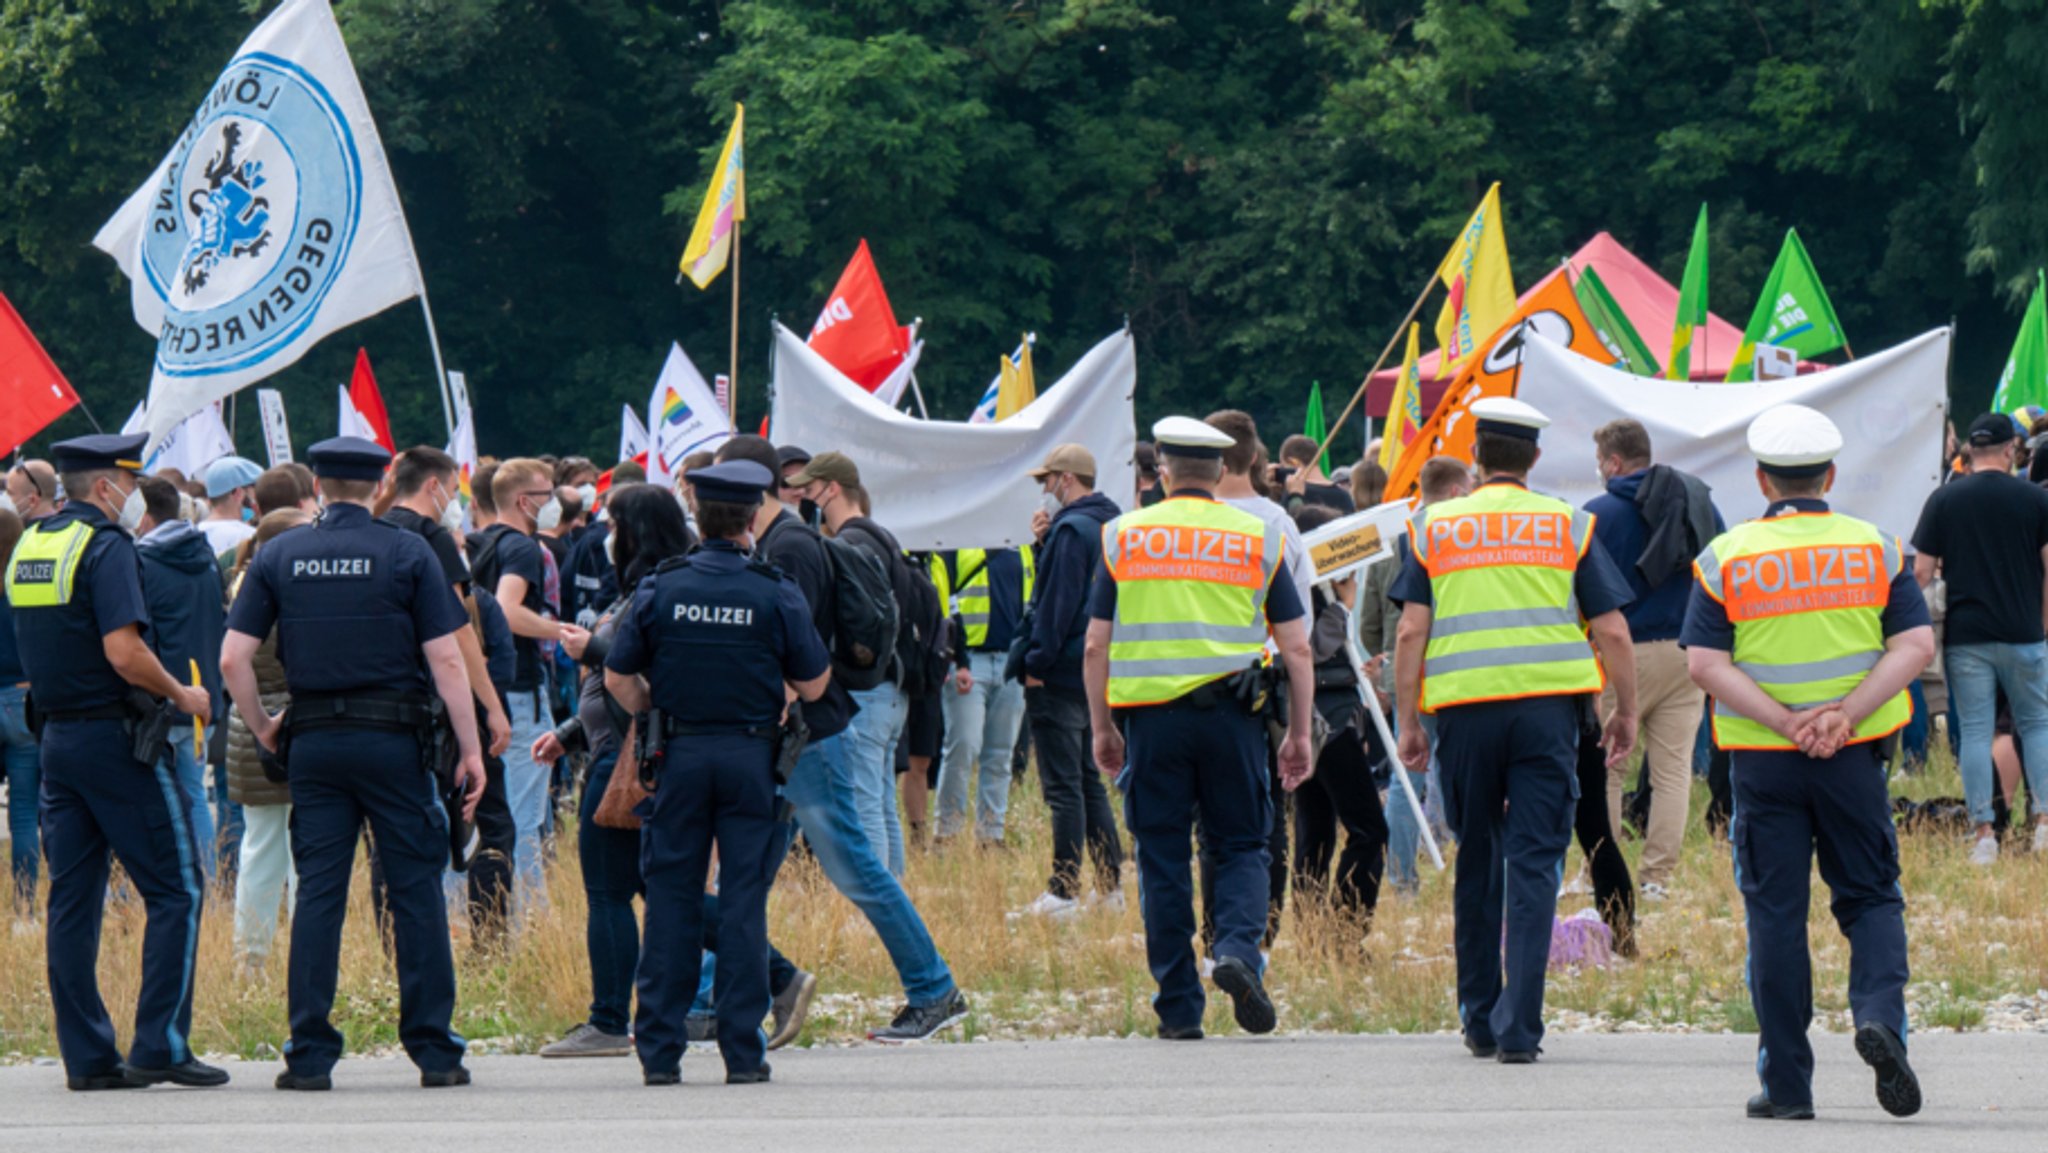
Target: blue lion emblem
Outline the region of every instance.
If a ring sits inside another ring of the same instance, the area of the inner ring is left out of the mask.
[[[197,222],[179,274],[188,295],[203,287],[216,267],[224,260],[259,255],[270,241],[268,199],[256,193],[265,184],[261,161],[238,161],[237,153],[241,143],[241,125],[231,122],[222,127],[221,149],[202,171],[208,188],[194,190],[187,207]]]

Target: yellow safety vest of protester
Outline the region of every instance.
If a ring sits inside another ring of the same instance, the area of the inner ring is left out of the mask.
[[[1258,663],[1268,637],[1265,605],[1281,559],[1281,541],[1258,517],[1222,502],[1196,497],[1178,497],[1118,517],[1103,527],[1103,565],[1116,586],[1117,598],[1109,651],[1108,701],[1112,708],[1162,704]]]
[[[1736,633],[1732,657],[1736,668],[1756,682],[1772,699],[1798,711],[1841,700],[1874,669],[1884,651],[1882,616],[1903,560],[1899,542],[1866,522],[1830,512],[1789,514],[1743,523],[1716,538],[1695,561],[1694,572],[1701,587],[1725,608]],[[1716,743],[1726,749],[1791,749],[1797,746],[1762,724],[1741,715],[1717,700],[1713,720]],[[1910,697],[1902,690],[1857,726],[1849,743],[1879,740],[1906,725],[1913,715]]]
[[[5,587],[9,603],[16,609],[56,608],[70,604],[77,570],[95,529],[93,525],[80,520],[73,520],[52,532],[33,525],[23,534],[6,568]]]
[[[1425,657],[1421,708],[1425,711],[1478,702],[1599,692],[1604,685],[1602,669],[1586,635],[1575,593],[1575,571],[1591,541],[1594,516],[1560,500],[1530,492],[1515,483],[1487,483],[1468,496],[1427,506],[1411,520],[1411,546],[1432,580],[1433,616]]]
[[[935,553],[930,560],[931,575],[942,604],[948,605],[948,613],[959,613],[965,634],[964,643],[968,649],[978,649],[986,644],[990,614],[990,582],[986,551],[981,549],[959,549],[954,555],[954,563],[949,567],[944,556]],[[1021,603],[1029,605],[1035,584],[1035,551],[1028,545],[1017,549],[1023,569]],[[953,581],[965,577],[956,589]]]

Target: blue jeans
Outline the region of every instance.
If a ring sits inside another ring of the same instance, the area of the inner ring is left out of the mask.
[[[946,728],[942,764],[938,780],[936,834],[943,838],[959,834],[967,817],[970,776],[977,780],[975,834],[982,841],[1002,841],[1011,779],[1012,754],[1025,713],[1024,687],[1021,681],[1006,682],[1002,679],[1007,653],[976,651],[967,656],[973,683],[968,693],[962,695],[951,682],[939,688]]]
[[[849,739],[854,807],[868,839],[893,875],[900,880],[905,870],[904,840],[897,800],[894,756],[896,744],[904,733],[909,703],[899,687],[886,683],[876,688],[851,693],[860,709],[843,735]]]
[[[505,693],[511,740],[503,755],[507,801],[516,826],[514,920],[522,919],[529,910],[546,907],[546,887],[541,843],[544,827],[548,823],[550,770],[533,759],[530,748],[540,735],[554,728],[540,689]]]
[[[196,848],[203,878],[210,883],[216,874],[218,845],[216,841],[212,809],[206,787],[207,765],[202,756],[195,756],[190,730],[182,727],[173,731],[172,744],[176,754],[174,775]]]
[[[1416,862],[1421,842],[1419,829],[1412,810],[1398,782],[1394,782],[1389,792],[1386,808],[1389,836],[1387,876],[1391,884],[1402,893],[1415,893],[1419,888],[1419,875]],[[1431,752],[1426,773],[1409,772],[1409,779],[1441,844],[1445,843],[1443,828],[1441,773],[1435,750],[1435,717],[1425,714],[1422,718],[1423,731],[1430,736]]]
[[[856,813],[854,799],[851,729],[807,745],[783,790],[822,870],[835,887],[866,916],[895,965],[909,1004],[920,1007],[943,1003],[955,990],[954,980],[916,909],[895,877],[884,867]],[[778,853],[787,853],[787,836],[777,839]]]
[[[11,839],[11,869],[18,897],[17,910],[24,914],[33,898],[38,875],[39,851],[38,796],[41,776],[39,747],[27,728],[25,714],[26,688],[11,685],[0,688],[0,758],[4,758],[8,792],[7,820]]]
[[[2002,689],[2008,701],[2025,766],[2029,806],[2037,817],[2048,813],[2041,798],[2048,787],[2048,645],[2038,642],[2026,645],[1995,643],[1947,646],[1946,669],[1950,694],[1961,728],[1960,767],[1970,818],[1977,825],[1993,822],[1994,771],[1992,753],[1997,692]]]

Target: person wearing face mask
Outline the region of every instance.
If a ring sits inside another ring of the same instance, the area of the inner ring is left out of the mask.
[[[490,479],[496,522],[467,538],[473,580],[493,592],[515,637],[516,665],[512,680],[505,685],[506,709],[512,732],[506,756],[506,794],[517,829],[515,921],[536,902],[545,902],[545,887],[541,843],[551,821],[548,807],[550,772],[530,754],[534,742],[554,725],[546,699],[546,665],[541,646],[561,642],[566,630],[584,630],[558,622],[559,600],[548,599],[551,558],[533,535],[557,527],[562,511],[547,464],[532,458],[514,458],[501,462]]]
[[[1119,883],[1123,851],[1107,792],[1090,762],[1091,732],[1083,669],[1089,587],[1100,565],[1102,527],[1123,513],[1113,500],[1094,491],[1097,463],[1087,447],[1068,443],[1055,448],[1029,475],[1042,487],[1041,507],[1032,520],[1037,543],[1037,572],[1026,619],[1028,631],[1023,659],[1025,703],[1044,797],[1051,814],[1052,866],[1045,892],[1025,909],[1036,915],[1069,916],[1078,911],[1087,892],[1083,877],[1084,860],[1092,857],[1095,903],[1122,901]]]
[[[61,507],[57,474],[48,462],[36,458],[18,462],[7,474],[5,490],[14,510],[27,525],[51,515]]]
[[[264,470],[253,462],[238,456],[227,456],[213,462],[205,470],[204,479],[208,510],[207,517],[198,526],[216,556],[231,552],[254,535],[253,486]]]
[[[517,832],[507,798],[503,754],[510,741],[510,722],[500,695],[493,687],[479,629],[472,626],[455,634],[479,716],[484,720],[486,786],[475,815],[480,849],[465,878],[471,923],[478,940],[494,940],[502,931],[512,886],[511,863],[517,848]],[[433,551],[442,573],[473,622],[480,621],[469,567],[456,537],[462,523],[458,465],[452,456],[439,449],[419,445],[398,455],[388,479],[394,502],[382,520],[422,537]]]
[[[40,825],[50,872],[46,949],[57,1040],[71,1090],[123,1089],[165,1082],[196,1086],[224,1085],[229,1075],[197,1060],[187,1044],[203,890],[195,845],[165,745],[145,760],[136,758],[131,698],[161,698],[204,722],[213,716],[209,693],[167,672],[145,636],[150,621],[133,537],[147,512],[138,480],[145,435],[81,437],[54,445],[53,456],[70,500],[63,510],[30,526],[6,566],[5,585],[41,737]],[[95,968],[112,854],[142,899],[147,919],[132,1043],[124,1061],[100,995]]]

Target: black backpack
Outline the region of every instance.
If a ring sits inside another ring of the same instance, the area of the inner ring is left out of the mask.
[[[777,520],[756,543],[757,554],[765,556],[768,544],[786,525],[819,541],[833,580],[833,634],[830,640],[833,678],[845,688],[856,691],[878,687],[887,677],[898,630],[897,608],[890,576],[875,556],[852,543],[825,537],[798,520]]]
[[[893,647],[893,668],[889,673],[910,697],[923,695],[936,685],[936,677],[942,677],[950,648],[943,629],[944,611],[927,570],[911,564],[891,535],[864,525],[850,525],[874,542],[875,550],[888,558],[888,577],[897,611],[898,626]]]

